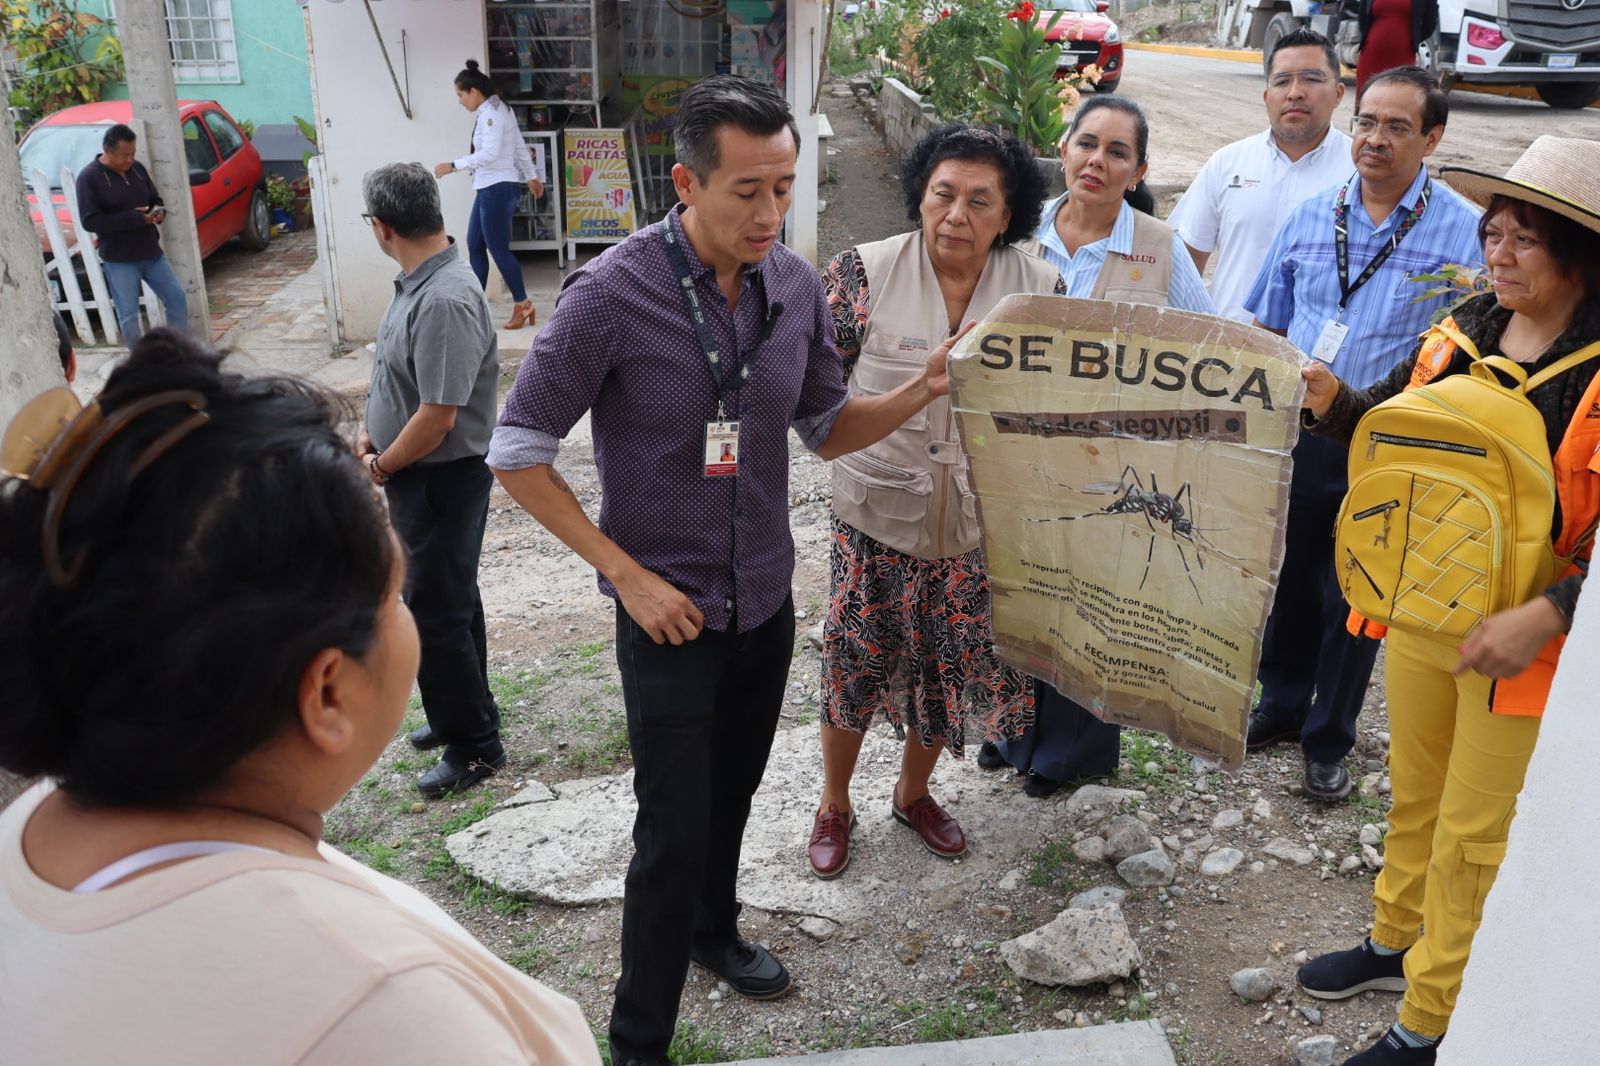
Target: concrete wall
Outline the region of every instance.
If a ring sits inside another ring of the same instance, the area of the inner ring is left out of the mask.
[[[1488,898],[1448,1037],[1439,1050],[1439,1066],[1504,1066],[1508,1063],[1563,1064],[1593,1061],[1600,1038],[1600,1015],[1594,1008],[1595,947],[1600,944],[1600,908],[1593,897],[1600,880],[1600,851],[1593,842],[1594,811],[1600,803],[1594,779],[1600,760],[1600,655],[1600,592],[1585,591],[1563,655],[1511,831],[1506,861]]]
[[[240,76],[238,83],[176,81],[178,99],[214,99],[239,121],[251,120],[258,127],[269,125],[292,125],[295,115],[311,118],[312,104],[309,67],[301,9],[293,0],[233,0],[231,7]],[[110,6],[106,0],[81,0],[80,11],[107,19]],[[125,82],[108,85],[105,98],[126,99],[128,94]]]
[[[382,254],[360,216],[365,209],[361,189],[363,175],[378,166],[394,161],[416,161],[428,166],[461,156],[470,140],[474,118],[456,100],[451,81],[467,57],[482,57],[487,39],[483,3],[436,0],[425,3],[380,3],[371,6],[403,86],[408,79],[400,61],[400,33],[405,30],[411,113],[408,119],[393,86],[364,4],[337,0],[312,0],[308,5],[314,94],[320,145],[327,179],[318,204],[327,208],[315,219],[320,241],[326,241],[324,269],[332,269],[338,308],[329,314],[342,340],[361,344],[375,337],[378,322],[393,293],[394,263]],[[446,227],[463,245],[472,195],[470,175],[454,174],[440,181]]]
[[[878,100],[878,116],[887,147],[896,158],[903,158],[907,151],[923,136],[939,125],[940,121],[931,104],[923,102],[922,97],[895,78],[885,77]]]

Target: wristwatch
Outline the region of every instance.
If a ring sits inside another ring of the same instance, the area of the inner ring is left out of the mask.
[[[370,472],[376,482],[380,484],[386,484],[390,479],[390,475],[381,469],[379,462],[379,453],[374,453],[368,456],[367,464]]]

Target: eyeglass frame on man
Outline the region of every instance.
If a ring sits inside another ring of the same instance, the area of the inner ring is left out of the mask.
[[[384,221],[381,218],[370,212],[363,212],[360,216],[364,223],[370,227],[376,222]]]
[[[1425,131],[1420,131],[1408,123],[1395,120],[1380,121],[1369,116],[1357,115],[1352,117],[1350,125],[1352,134],[1359,137],[1369,137],[1381,126],[1387,135],[1396,139],[1404,139]]]
[[[1326,70],[1312,68],[1298,71],[1285,71],[1272,75],[1268,80],[1269,89],[1280,90],[1292,87],[1295,81],[1302,81],[1310,88],[1320,87],[1333,81],[1332,75]]]

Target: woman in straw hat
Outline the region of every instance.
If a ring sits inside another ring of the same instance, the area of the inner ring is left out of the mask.
[[[1494,289],[1463,301],[1387,379],[1366,390],[1345,389],[1323,363],[1305,370],[1311,431],[1349,440],[1364,412],[1404,390],[1470,370],[1473,355],[1509,357],[1528,373],[1527,398],[1542,416],[1559,499],[1551,540],[1558,556],[1579,559],[1551,585],[1516,607],[1489,615],[1462,641],[1397,629],[1388,634],[1386,684],[1391,715],[1390,771],[1393,791],[1384,865],[1375,885],[1373,934],[1354,949],[1322,955],[1300,968],[1299,983],[1310,995],[1335,1000],[1369,990],[1405,991],[1399,1021],[1377,1044],[1346,1062],[1363,1066],[1432,1063],[1454,1006],[1484,901],[1496,877],[1554,669],[1583,582],[1600,501],[1600,342],[1600,142],[1542,136],[1503,178],[1447,167],[1443,179],[1486,210],[1478,227]]]

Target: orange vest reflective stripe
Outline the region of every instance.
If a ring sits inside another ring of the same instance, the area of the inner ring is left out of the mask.
[[[1563,520],[1554,545],[1557,555],[1591,559],[1596,528],[1600,520],[1600,372],[1591,380],[1551,461]],[[1491,688],[1491,708],[1495,713],[1537,717],[1542,715],[1565,636],[1557,635],[1541,650],[1529,667],[1515,677],[1497,680]],[[1448,316],[1431,331],[1421,347],[1407,390],[1425,385],[1445,371],[1458,349],[1477,356],[1479,352]],[[1346,628],[1352,635],[1383,638],[1388,628],[1350,610]],[[1562,574],[1563,578],[1577,571],[1575,564]]]

